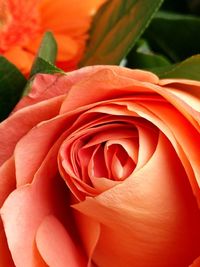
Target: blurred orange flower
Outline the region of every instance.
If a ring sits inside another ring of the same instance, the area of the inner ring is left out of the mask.
[[[42,37],[46,31],[52,31],[58,43],[58,51],[57,66],[58,66],[65,70],[71,70],[76,68],[79,61],[82,57],[88,35],[87,33],[90,26],[92,17],[99,7],[105,0],[87,0],[83,1],[77,0],[70,1],[66,0],[0,0],[0,53],[12,62],[26,75],[27,75],[30,70],[34,57]]]

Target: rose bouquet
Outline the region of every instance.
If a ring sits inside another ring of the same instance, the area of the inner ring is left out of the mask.
[[[107,1],[95,16],[90,33],[90,38],[80,63],[81,68],[67,73],[53,64],[56,57],[56,41],[50,33],[46,34],[40,46],[27,81],[15,66],[2,57],[0,64],[5,65],[0,82],[0,94],[2,91],[2,120],[0,129],[0,267],[87,267],[200,267],[200,155],[199,151],[200,139],[200,60],[198,55],[185,59],[182,55],[191,56],[197,45],[177,49],[177,44],[173,44],[164,52],[163,47],[155,43],[153,32],[179,23],[191,27],[197,27],[199,20],[198,16],[170,14],[168,10],[169,6],[174,12],[178,8],[166,1],[158,13],[156,13],[162,1],[149,1]],[[191,4],[187,6],[191,13],[194,8]],[[6,85],[10,93],[4,94]],[[160,39],[165,38],[160,31]]]

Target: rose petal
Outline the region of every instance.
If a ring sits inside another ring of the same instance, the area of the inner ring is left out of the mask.
[[[35,232],[43,217],[49,213],[50,209],[49,205],[45,199],[47,193],[40,188],[36,189],[29,185],[29,186],[22,187],[13,192],[7,199],[4,204],[1,210],[1,214],[3,221],[7,239],[12,256],[16,266],[23,267],[23,266],[32,267],[36,267],[39,259],[35,255],[34,248],[33,250]],[[44,191],[42,196],[40,191]]]
[[[182,147],[192,167],[196,177],[197,182],[200,186],[200,168],[199,164],[200,160],[200,156],[197,143],[198,144],[200,144],[200,136],[199,134],[193,126],[177,111],[168,105],[160,105],[156,103],[150,104],[152,103],[148,103],[148,106],[147,104],[143,104],[143,106],[145,106],[160,118],[165,124],[165,125],[169,127],[173,133],[181,147]],[[199,193],[200,195],[200,190]]]
[[[8,246],[4,230],[3,224],[0,216],[0,266],[2,267],[6,266],[4,267],[10,266],[8,267],[13,267],[15,266],[12,259]]]
[[[33,184],[22,186],[17,189],[10,194],[4,203],[0,213],[2,217],[10,250],[15,264],[20,267],[38,266],[38,262],[42,262],[42,259],[35,246],[35,237],[37,229],[45,217],[50,214],[56,214],[69,229],[73,228],[73,224],[69,223],[71,219],[69,208],[68,192],[62,179],[57,175],[56,164],[57,149],[58,143],[50,150],[42,165],[37,172],[34,178]],[[70,235],[74,230],[70,230]]]
[[[74,75],[73,72],[69,75],[69,78],[74,79],[75,84],[72,87],[66,99],[63,103],[61,110],[61,114],[62,113],[87,105],[101,101],[116,98],[126,94],[132,94],[139,91],[141,93],[147,93],[151,92],[151,83],[143,83],[139,81],[134,79],[134,76],[137,80],[137,77],[143,79],[141,78],[157,81],[158,79],[157,77],[148,72],[140,71],[126,71],[129,75],[128,77],[118,75],[117,71],[120,72],[120,69],[113,67],[105,67],[98,67],[91,69],[91,67],[86,68],[83,73],[86,75],[82,77],[82,71],[80,71]],[[96,88],[96,84],[98,84],[98,90],[95,90],[92,88]],[[122,75],[126,72],[122,70]],[[87,71],[91,74],[87,76]],[[133,75],[132,80],[129,76]],[[79,79],[82,78],[82,80]]]
[[[42,122],[32,129],[18,142],[16,147],[14,156],[15,156],[17,186],[19,186],[31,182],[36,171],[37,171],[48,152],[60,136],[62,134],[73,124],[74,118],[73,116],[69,116],[66,115],[62,116],[58,116],[52,119],[48,120]]]
[[[12,157],[4,163],[0,168],[0,208],[9,194],[14,190],[16,186],[15,171],[15,167],[13,157]]]
[[[174,96],[181,100],[184,103],[191,107],[195,110],[199,112],[200,112],[200,82],[196,81],[188,80],[177,80],[173,79],[175,80],[161,80],[159,83],[164,86],[165,91],[169,92]],[[164,94],[164,89],[163,91],[163,96]]]
[[[74,210],[73,214],[74,214],[77,227],[78,230],[80,234],[88,259],[88,267],[93,267],[92,260],[93,254],[95,250],[100,234],[100,224],[83,214],[75,210]]]
[[[47,120],[57,115],[63,98],[62,96],[60,97],[54,98],[50,100],[39,103],[30,107],[24,108],[16,112],[0,124],[0,165],[9,158],[12,154],[16,144],[19,140],[22,137],[33,127],[37,124],[42,121]]]
[[[29,86],[30,91],[27,96],[24,96],[16,106],[14,111],[18,110],[24,107],[32,105],[45,100],[50,99],[52,102],[52,98],[63,95],[67,93],[71,86],[71,83],[69,79],[67,79],[66,75],[56,74],[53,75],[49,74],[37,74],[34,79]],[[60,99],[62,100],[62,96]]]
[[[139,144],[138,161],[136,166],[135,171],[139,169],[145,165],[153,154],[156,148],[158,137],[158,131],[157,129],[152,127],[152,125],[151,125],[146,122],[144,122],[142,126],[136,124],[137,130],[138,128],[139,140]]]
[[[140,116],[148,120],[158,127],[164,134],[168,137],[176,151],[185,169],[192,188],[193,192],[197,199],[199,205],[200,207],[200,192],[199,187],[197,183],[197,179],[194,175],[194,171],[192,167],[191,166],[190,158],[188,158],[183,150],[182,145],[184,144],[178,142],[178,140],[175,136],[173,131],[174,131],[173,127],[169,128],[170,125],[168,115],[167,117],[165,113],[166,120],[162,121],[157,115],[159,114],[158,112],[154,113],[145,107],[144,102],[143,105],[139,105],[134,103],[128,102],[127,105],[128,109],[138,113]],[[174,124],[175,123],[180,120],[180,121],[184,120],[183,124],[181,124],[181,128],[184,127],[187,134],[191,135],[191,140],[193,137],[189,130],[192,127],[190,125],[188,129],[186,125],[189,125],[189,122],[177,111],[174,112],[171,118],[174,118],[175,114],[178,116],[176,120],[174,120]],[[158,106],[163,108],[161,109],[165,109],[164,114],[165,112],[167,113],[170,109],[167,103],[163,104],[161,103],[159,104],[155,101],[153,105]],[[181,137],[182,142],[183,141],[181,136],[186,134],[182,131],[178,133],[180,138]],[[195,129],[190,130],[195,133],[195,136],[199,139],[198,135],[195,131]],[[194,158],[199,157],[197,152],[196,156],[194,151]],[[176,125],[176,130],[178,130],[178,125]],[[190,143],[190,140],[185,141]],[[194,147],[194,144],[191,146]],[[146,106],[148,107],[147,103]],[[195,164],[195,162],[192,163]]]
[[[36,243],[40,253],[45,261],[49,266],[60,267],[64,267],[68,266],[73,267],[81,267],[86,266],[86,262],[83,256],[74,243],[64,227],[54,216],[50,215],[45,218],[42,222],[37,231],[36,238]]]
[[[187,177],[179,160],[175,152],[167,138],[160,134],[157,148],[154,154],[146,165],[135,173],[131,178],[127,179],[122,183],[94,198],[89,198],[73,207],[95,220],[101,223],[101,235],[94,254],[94,262],[99,266],[132,266],[133,261],[135,267],[139,266],[142,267],[150,266],[154,267],[185,266],[190,264],[200,253],[200,231],[199,227],[200,219],[200,214],[194,197],[188,183]]]
[[[164,79],[159,82],[163,87],[164,88],[158,87],[157,87],[156,91],[162,95],[180,111],[181,111],[188,120],[195,126],[199,132],[200,130],[200,120],[199,107],[200,103],[199,98],[200,100],[199,90],[200,86],[200,82],[196,81],[179,79]]]

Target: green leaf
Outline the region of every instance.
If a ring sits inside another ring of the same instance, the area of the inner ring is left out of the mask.
[[[168,57],[175,63],[183,60],[195,54],[200,53],[200,36],[199,32],[200,26],[200,18],[193,16],[164,12],[158,12],[155,16],[144,35],[150,44],[151,47],[156,51],[160,53],[164,53]]]
[[[162,55],[158,54],[155,54],[151,49],[147,41],[143,39],[141,39],[137,42],[136,46],[138,46],[130,52],[127,57],[127,61],[126,66],[130,68],[134,68],[145,69],[154,68],[158,67],[167,66],[171,64],[169,60]]]
[[[151,71],[152,71],[157,74],[160,78],[180,78],[196,80],[200,81],[200,55],[195,55],[191,57],[178,64],[176,64],[162,68],[151,69]]]
[[[160,55],[152,54],[147,54],[140,52],[136,52],[132,55],[130,63],[129,62],[128,67],[134,68],[145,69],[154,68],[159,67],[166,66],[170,65],[169,61],[164,57]]]
[[[55,39],[52,33],[50,32],[46,32],[43,38],[41,43],[36,57],[33,64],[31,71],[30,77],[39,72],[37,71],[41,69],[45,70],[44,69],[44,65],[43,63],[43,68],[40,67],[41,61],[40,59],[42,59],[47,62],[51,65],[55,63],[56,58],[57,54],[57,44]],[[47,67],[48,69],[48,66]]]
[[[5,58],[2,56],[0,56],[0,120],[2,120],[6,118],[20,99],[22,95],[24,88],[26,84],[26,80],[25,78],[17,68]]]
[[[121,60],[125,57],[141,35],[144,31],[148,25],[153,16],[160,6],[163,0],[123,0],[125,1],[118,0],[113,1],[107,1],[105,5],[102,6],[96,16],[93,22],[90,35],[90,39],[86,50],[84,59],[81,61],[80,66],[100,64],[119,64]]]
[[[36,74],[39,73],[45,73],[49,74],[58,73],[65,73],[64,71],[58,68],[54,65],[49,62],[45,61],[43,58],[37,57],[37,64],[35,64],[34,68],[33,68],[31,73],[31,77]]]

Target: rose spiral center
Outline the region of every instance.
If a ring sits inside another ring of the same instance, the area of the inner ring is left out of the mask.
[[[87,196],[94,196],[120,183],[131,176],[133,172],[148,160],[152,153],[153,149],[148,143],[148,139],[152,139],[151,128],[146,127],[147,122],[138,122],[136,119],[125,117],[120,118],[116,116],[110,116],[110,118],[102,119],[105,122],[96,123],[95,121],[93,125],[87,126],[78,131],[74,131],[69,135],[67,137],[62,144],[58,156],[58,164],[60,173],[63,178],[74,195],[80,200],[84,199]],[[150,136],[146,133],[150,131]]]

